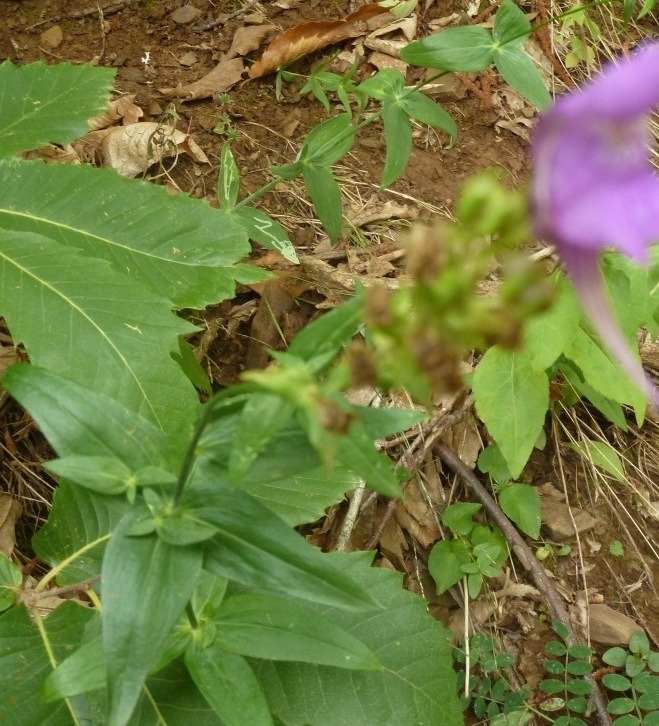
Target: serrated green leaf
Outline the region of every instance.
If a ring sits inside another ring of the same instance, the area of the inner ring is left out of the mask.
[[[526,534],[533,539],[539,538],[541,522],[541,506],[540,497],[536,488],[526,484],[511,484],[503,489],[499,495],[499,504],[506,515]]]
[[[142,687],[151,668],[155,665],[161,650],[191,595],[201,570],[202,552],[200,548],[171,546],[155,536],[137,538],[125,536],[135,520],[136,512],[130,512],[115,529],[104,553],[102,575],[103,607],[103,647],[108,677],[108,693],[109,703],[108,726],[122,726],[127,723],[139,699]]]
[[[268,444],[267,451],[257,458],[251,468],[236,486],[250,494],[282,518],[291,526],[314,521],[322,516],[327,507],[340,501],[347,490],[354,489],[358,482],[358,476],[343,467],[336,466],[329,468],[323,465],[318,454],[309,442],[306,434],[298,422],[291,419],[282,426]],[[196,486],[205,486],[205,481],[212,490],[215,481],[229,481],[227,463],[234,447],[241,445],[235,434],[237,430],[240,413],[234,412],[215,421],[207,427],[198,447],[199,452],[193,478]]]
[[[286,726],[370,726],[376,724],[394,724],[398,726],[460,726],[463,720],[458,700],[447,635],[441,624],[427,614],[425,601],[401,588],[401,576],[397,573],[369,566],[372,553],[332,553],[328,557],[338,568],[363,582],[377,600],[387,604],[387,609],[379,613],[364,615],[315,606],[316,611],[365,643],[385,666],[383,671],[355,671],[305,664],[260,661],[255,666],[255,671],[268,699],[273,714]]]
[[[620,482],[626,482],[627,480],[622,462],[616,451],[607,442],[584,439],[578,442],[569,443],[569,446],[586,460],[610,474]]]
[[[482,70],[491,65],[495,57],[496,46],[490,33],[485,28],[464,26],[446,30],[410,44],[401,51],[401,58],[412,65],[461,72],[474,72]]]
[[[239,172],[229,142],[225,142],[222,147],[220,158],[220,169],[218,183],[218,199],[221,207],[226,210],[231,210],[235,205],[237,201],[240,183]]]
[[[373,653],[359,640],[328,620],[290,600],[255,594],[235,595],[225,599],[213,618],[217,629],[216,644],[221,648],[240,655],[268,660],[305,662],[355,670],[381,670],[381,665]]]
[[[331,118],[315,127],[305,139],[297,161],[303,166],[328,167],[336,163],[347,154],[354,142],[355,135],[350,114],[344,113]]]
[[[415,92],[400,99],[400,105],[407,114],[420,122],[444,131],[454,138],[457,134],[457,127],[454,120],[442,107],[429,97],[420,92]]]
[[[215,645],[204,649],[194,640],[187,650],[185,656],[185,663],[195,683],[215,712],[226,726],[271,726],[273,722],[264,694],[254,674],[246,660],[240,656],[222,650]]]
[[[99,169],[84,165],[46,164],[40,161],[5,160],[0,162],[0,179],[12,181],[0,184],[0,227],[10,230],[32,232],[50,237],[61,245],[79,249],[87,255],[106,260],[130,279],[144,283],[160,296],[169,299],[176,308],[199,308],[234,296],[237,273],[231,266],[246,256],[250,250],[245,231],[227,213],[184,195],[169,196],[162,187],[147,182],[122,178],[112,169]]]
[[[316,213],[332,243],[336,243],[341,231],[343,218],[341,192],[337,182],[330,168],[325,166],[306,165],[303,170],[303,178],[306,189],[314,205]]]
[[[0,65],[0,157],[38,148],[48,143],[67,144],[82,136],[89,130],[88,119],[103,112],[107,105],[116,69],[64,63],[48,66],[40,62],[18,67],[7,60]]]
[[[548,393],[549,381],[545,372],[534,370],[528,355],[523,352],[514,352],[495,346],[487,351],[478,365],[473,376],[473,388],[478,415],[484,422],[499,447],[513,478],[518,477],[523,469],[543,427],[549,401]]]
[[[362,610],[375,608],[375,602],[369,593],[357,582],[332,567],[325,556],[308,544],[279,518],[244,492],[221,487],[215,482],[214,491],[205,489],[199,503],[204,519],[218,528],[218,533],[204,545],[205,551],[204,567],[211,572],[248,586],[253,585],[265,590],[282,593],[305,600],[327,603],[346,608]]]
[[[498,49],[494,57],[494,64],[505,81],[540,110],[546,108],[552,100],[538,69],[528,54],[520,46],[509,44]]]
[[[396,181],[402,174],[407,166],[412,150],[412,128],[408,115],[396,99],[385,99],[383,106],[383,117],[386,146],[386,160],[380,184],[381,188],[386,188]]]
[[[0,617],[0,704],[0,722],[9,726],[73,726],[74,722],[66,703],[45,703],[35,696],[39,691],[44,680],[54,667],[39,630],[25,608],[21,605],[9,610]],[[94,617],[94,611],[69,600],[56,608],[42,623],[55,664],[62,661],[78,646],[87,622]]]
[[[471,561],[470,553],[466,545],[458,540],[442,540],[434,545],[428,560],[428,569],[435,582],[437,593],[441,594],[460,581],[464,575],[462,567]]]
[[[262,246],[275,251],[291,262],[297,264],[299,260],[294,247],[285,229],[276,221],[260,210],[250,207],[242,207],[234,211],[233,215],[236,220],[245,230],[250,238]]]
[[[509,46],[521,44],[528,38],[531,30],[531,24],[522,10],[510,0],[503,0],[495,15],[493,29],[493,36],[498,43]]]
[[[26,232],[2,231],[0,235],[0,310],[6,319],[15,341],[24,343],[33,362],[109,396],[151,421],[164,431],[188,438],[198,405],[194,391],[184,374],[170,356],[179,335],[194,328],[171,314],[169,302],[157,296],[144,286],[117,273],[104,261],[86,257],[45,237]]]

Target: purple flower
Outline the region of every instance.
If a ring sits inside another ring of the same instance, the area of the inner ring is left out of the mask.
[[[599,76],[580,90],[560,97],[540,118],[535,133],[533,147],[535,163],[531,194],[532,214],[536,233],[556,246],[583,306],[591,321],[614,356],[655,405],[659,404],[659,391],[644,373],[632,354],[613,316],[603,285],[599,264],[599,254],[610,246],[641,263],[647,262],[647,246],[659,240],[659,181],[650,162],[650,133],[646,117],[659,103],[659,43],[644,45],[635,55],[605,67]]]

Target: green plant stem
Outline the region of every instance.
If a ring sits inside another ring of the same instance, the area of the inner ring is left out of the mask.
[[[202,414],[197,423],[193,437],[186,451],[177,482],[172,502],[175,507],[180,501],[194,463],[196,455],[196,449],[206,426],[208,425],[213,408],[212,401],[203,406]]]
[[[451,470],[469,487],[476,498],[482,503],[485,510],[501,530],[523,567],[530,574],[539,590],[543,593],[553,619],[560,620],[568,626],[571,622],[570,616],[551,581],[529,547],[493,498],[470,469],[462,461],[457,454],[443,444],[435,444],[434,449]],[[612,726],[605,702],[598,684],[590,675],[584,677],[592,686],[592,700],[601,726]],[[567,641],[568,645],[581,641],[572,633]]]
[[[56,578],[58,574],[83,554],[94,548],[96,546],[109,539],[111,535],[107,534],[100,537],[88,543],[83,547],[78,550],[50,570],[37,584],[34,589],[38,592],[44,590],[47,584],[52,580]]]

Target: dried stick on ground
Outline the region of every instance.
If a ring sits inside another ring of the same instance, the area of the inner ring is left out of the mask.
[[[443,444],[436,444],[434,448],[440,457],[449,467],[470,489],[474,495],[482,504],[488,515],[499,527],[524,568],[531,576],[539,590],[544,596],[553,619],[560,620],[569,626],[571,621],[568,611],[551,581],[529,547],[493,498],[470,469],[461,460],[457,454]],[[604,700],[597,684],[590,676],[585,676],[593,688],[592,698],[601,726],[611,726],[611,721]],[[579,638],[573,634],[573,642],[579,642]]]

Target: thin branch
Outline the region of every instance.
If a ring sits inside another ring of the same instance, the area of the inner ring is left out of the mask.
[[[474,495],[482,504],[489,517],[495,522],[502,532],[524,568],[530,575],[538,588],[543,594],[553,619],[563,621],[568,627],[572,624],[570,616],[556,589],[529,547],[493,498],[470,469],[462,461],[457,454],[443,444],[437,443],[434,448],[440,457],[459,478],[467,485]],[[592,677],[584,676],[593,688],[591,697],[601,726],[611,726],[611,721],[601,692],[598,685]],[[578,643],[582,640],[573,632],[568,642]]]

